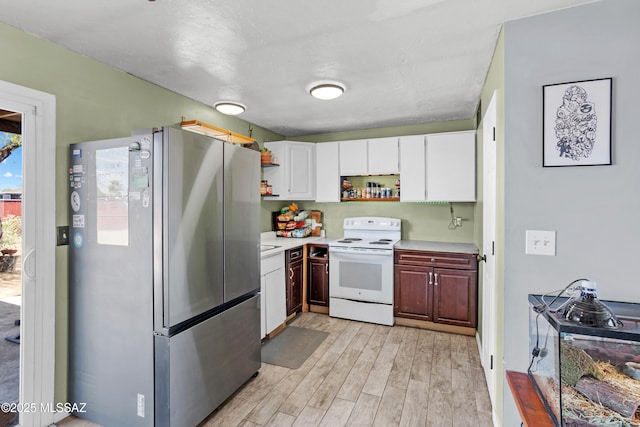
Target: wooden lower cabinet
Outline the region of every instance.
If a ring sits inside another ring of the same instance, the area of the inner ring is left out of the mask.
[[[440,269],[436,268],[434,271],[435,280],[433,288],[433,321],[439,323],[443,323],[461,326],[476,327],[477,321],[477,271],[445,269]]]
[[[435,253],[429,252],[396,250],[395,255],[394,316],[398,317],[473,328],[477,327],[477,263],[475,255]],[[441,268],[438,264],[457,267],[455,268]]]
[[[308,286],[308,304],[329,307],[329,270],[328,245],[317,245],[308,245],[308,251],[309,255],[308,264],[307,280]]]
[[[429,285],[429,276],[433,277],[432,269],[426,269],[421,267],[401,266],[395,265],[394,303],[394,316],[428,321],[432,321],[432,315],[433,287]]]
[[[298,248],[290,249],[286,251],[286,272],[286,298],[287,316],[302,310],[302,299],[303,273],[303,251],[302,246]]]

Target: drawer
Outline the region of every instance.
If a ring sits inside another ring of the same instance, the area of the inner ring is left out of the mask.
[[[294,248],[287,250],[286,255],[286,260],[287,264],[300,260],[300,262],[303,258],[303,247],[296,247],[298,248]]]
[[[427,266],[474,270],[477,270],[477,260],[475,255],[467,254],[440,252],[394,250],[395,264],[400,265]]]
[[[284,268],[284,256],[283,252],[280,252],[266,258],[261,258],[261,275],[263,276],[271,272]]]

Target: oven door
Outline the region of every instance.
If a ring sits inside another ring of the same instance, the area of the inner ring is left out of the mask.
[[[376,250],[352,248],[330,247],[329,266],[330,273],[329,280],[330,289],[329,293],[330,297],[347,299],[359,301],[374,302],[388,304],[393,304],[393,250]]]

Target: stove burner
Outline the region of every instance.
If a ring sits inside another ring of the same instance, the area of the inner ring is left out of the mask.
[[[390,243],[392,241],[388,239],[380,239],[382,240],[370,242],[369,244],[375,245],[373,244],[380,245],[386,245]]]
[[[339,240],[338,243],[352,243],[363,240],[360,238],[344,238],[343,240]]]

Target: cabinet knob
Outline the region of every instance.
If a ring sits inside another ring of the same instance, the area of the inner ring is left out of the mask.
[[[431,262],[433,263],[437,261],[436,260],[435,258],[431,258]]]

